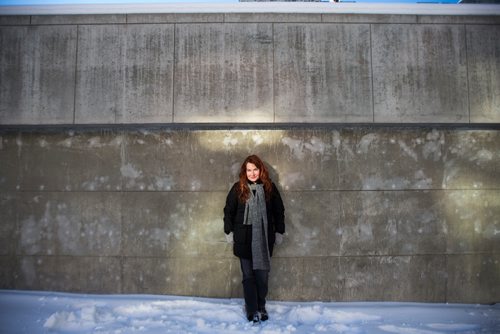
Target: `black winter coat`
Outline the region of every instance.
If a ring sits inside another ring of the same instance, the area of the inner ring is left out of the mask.
[[[227,234],[233,232],[234,243],[233,248],[234,255],[238,257],[252,259],[251,247],[252,237],[252,226],[243,224],[245,208],[246,203],[240,201],[237,192],[238,182],[233,185],[226,198],[226,204],[224,208],[224,232]],[[284,206],[279,191],[273,182],[271,195],[269,201],[266,201],[266,208],[268,224],[268,242],[270,255],[272,255],[275,239],[275,232],[283,234],[285,232],[284,215]]]

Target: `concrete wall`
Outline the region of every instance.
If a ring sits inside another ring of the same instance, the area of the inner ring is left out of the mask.
[[[216,13],[42,16],[0,16],[0,288],[33,289],[107,293],[157,293],[222,297],[241,297],[239,266],[222,233],[222,206],[241,162],[248,154],[257,153],[267,162],[286,204],[287,236],[273,258],[270,298],[284,300],[373,300],[451,302],[495,302],[500,300],[500,220],[500,131],[500,21],[498,16],[457,16]]]
[[[226,13],[222,14],[157,14],[34,16],[0,16],[0,123],[16,125],[39,124],[203,123],[312,123],[335,122],[368,123],[499,123],[500,116],[500,16],[450,16],[319,14],[258,14]]]

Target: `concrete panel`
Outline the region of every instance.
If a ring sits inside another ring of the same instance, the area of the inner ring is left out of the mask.
[[[22,149],[19,143],[23,135],[12,132],[9,133],[0,133],[0,190],[5,191],[14,190],[18,189],[20,182],[20,154]]]
[[[322,22],[327,23],[409,23],[409,24],[417,22],[417,15],[408,15],[386,14],[350,14],[344,13],[342,14],[322,14]]]
[[[18,239],[17,222],[18,209],[17,208],[17,197],[15,193],[11,192],[1,192],[0,195],[0,256],[7,255],[11,255],[15,254]]]
[[[114,193],[36,193],[26,192],[19,195],[18,213],[19,237],[17,254],[24,255],[64,255],[87,256],[108,256],[120,254],[121,240],[121,195]]]
[[[75,123],[79,124],[94,123],[115,123],[117,112],[124,113],[126,96],[125,87],[126,70],[125,72],[126,29],[125,25],[91,25],[78,27],[78,49],[77,80],[75,110]]]
[[[283,194],[285,207],[286,225],[286,235],[283,244],[276,248],[276,256],[282,257],[315,256],[330,256],[339,254],[340,236],[340,203],[341,198],[338,193],[324,192],[287,192]]]
[[[496,15],[418,15],[417,18],[417,23],[422,24],[486,24],[484,25],[493,24],[500,24],[500,16]]]
[[[345,129],[339,132],[333,132],[333,141],[337,154],[337,170],[334,176],[338,181],[338,188],[344,190],[373,190],[438,189],[442,187],[444,162],[446,155],[446,145],[447,132],[433,129],[405,129],[405,130],[385,128],[374,131],[368,128],[366,129]]]
[[[426,302],[446,302],[446,260],[444,255],[427,256],[365,257],[340,257],[340,267],[343,278],[342,301],[391,301]]]
[[[500,189],[499,167],[500,163],[500,150],[498,144],[500,141],[500,131],[475,130],[463,131],[448,131],[443,139],[447,142],[444,146],[443,154],[444,166],[442,184],[442,188],[451,189]]]
[[[104,190],[109,191],[120,190],[123,174],[127,175],[127,171],[121,161],[123,136],[119,133],[109,132],[77,132],[71,130],[64,132],[54,132],[23,134],[16,139],[20,155],[21,174],[20,189],[32,191],[97,191]]]
[[[15,260],[13,257],[0,255],[0,289],[13,289],[14,287],[14,280],[15,264]]]
[[[76,38],[76,27],[67,26],[61,27],[0,27],[0,34],[0,95],[0,124],[58,124],[73,123],[73,115],[75,80]]]
[[[17,266],[15,289],[79,292],[84,293],[101,293],[104,291],[107,293],[121,293],[121,275],[120,262],[119,258],[113,257],[70,257],[48,256],[37,256],[33,257],[21,257]]]
[[[274,28],[275,38],[275,122],[373,122],[371,75],[370,66],[370,25],[302,24],[275,24]]]
[[[301,301],[306,299],[303,293],[302,285],[306,273],[304,271],[304,258],[299,257],[297,258],[273,258],[271,262],[271,270],[269,278],[269,287],[268,300],[278,300]]]
[[[297,13],[224,13],[224,22],[236,22],[240,23],[247,22],[267,22],[271,23],[286,22],[314,22],[318,23],[321,22],[321,15],[317,14]]]
[[[481,26],[467,26],[467,46],[468,68],[469,81],[470,117],[472,123],[500,123],[500,117],[500,25],[490,26],[479,25]],[[500,24],[500,15],[498,18],[498,24]]]
[[[493,252],[500,252],[500,222],[498,218],[500,215],[500,190],[458,190],[456,191],[447,191],[444,198],[443,208],[446,213],[447,223],[448,227],[447,232],[447,253],[452,254],[462,253]]]
[[[74,14],[72,15],[33,15],[31,18],[31,24],[36,25],[44,25],[49,24],[53,25],[62,24],[66,25],[91,24],[113,24],[126,23],[126,14],[115,14],[111,15],[107,14]]]
[[[124,109],[117,108],[116,123],[168,123],[172,121],[172,98],[173,56],[174,52],[173,41],[174,34],[173,25],[128,25],[125,52],[126,58],[124,83],[126,91]]]
[[[239,167],[244,160],[247,148],[249,152],[253,152],[253,148],[265,151],[273,139],[258,131],[245,132],[215,131],[174,131],[170,132],[160,131],[144,131],[139,133],[128,133],[126,142],[122,176],[125,189],[132,190],[173,191],[227,191],[238,178]],[[254,143],[254,137],[259,143]]]
[[[342,255],[380,255],[443,254],[446,250],[447,217],[442,207],[442,192],[430,191],[417,192],[413,191],[403,192],[343,192],[341,196],[341,208],[342,216],[340,220],[341,236],[340,251]]]
[[[0,25],[29,25],[31,17],[28,15],[0,15]]]
[[[174,122],[273,122],[272,75],[273,71],[272,24],[193,24],[191,25],[177,25],[175,35],[175,59]]]
[[[123,195],[123,227],[122,231],[123,245],[123,254],[127,256],[189,257],[196,257],[209,255],[214,258],[227,257],[231,256],[230,246],[225,241],[223,230],[222,212],[226,193],[173,192],[165,193],[149,193],[129,193]]]
[[[342,285],[342,279],[340,267],[340,261],[338,257],[307,257],[303,259],[303,282],[296,282],[302,286],[302,295],[304,300],[315,301],[341,301]]]
[[[284,190],[304,190],[308,191],[321,190],[329,190],[338,188],[338,181],[337,177],[338,173],[337,148],[333,140],[337,132],[322,130],[287,130],[279,131],[280,135],[277,139],[276,146],[272,149],[276,153],[270,156],[268,162],[276,168],[277,175],[280,179],[276,179]]]
[[[146,23],[150,24],[153,23],[210,23],[217,22],[221,23],[224,22],[224,14],[220,13],[170,13],[172,14],[165,13],[157,14],[127,14],[127,24]]]
[[[417,122],[433,122],[467,123],[469,119],[467,93],[467,70],[466,63],[465,30],[463,26],[457,25],[404,25],[394,24],[388,25],[372,25],[372,55],[373,63],[374,117],[375,122],[410,123]]]
[[[448,279],[447,286],[447,300],[451,303],[455,302],[466,303],[497,303],[500,299],[500,254],[486,254],[452,255],[447,255],[447,262]]]
[[[231,280],[227,277],[230,270],[230,261],[226,259],[199,258],[186,258],[182,259],[174,258],[165,259],[155,258],[144,258],[140,259],[128,258],[125,260],[123,273],[124,277],[123,290],[124,293],[157,293],[173,295],[184,295],[210,297],[225,297],[229,295]]]

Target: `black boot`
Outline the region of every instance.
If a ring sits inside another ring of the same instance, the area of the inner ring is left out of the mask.
[[[259,307],[260,319],[263,321],[265,321],[269,319],[269,317],[266,309],[263,305],[263,307]]]
[[[255,312],[251,313],[247,313],[247,317],[248,321],[252,321],[255,324],[260,322],[259,312]]]

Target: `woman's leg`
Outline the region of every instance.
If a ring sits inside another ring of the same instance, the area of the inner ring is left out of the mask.
[[[258,295],[256,279],[253,268],[252,260],[240,258],[240,262],[243,279],[242,280],[244,294],[245,306],[249,321],[258,310]]]

